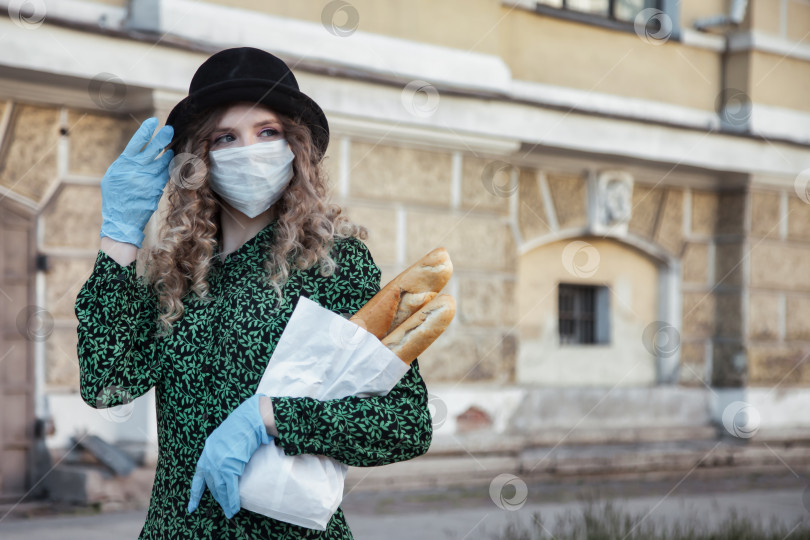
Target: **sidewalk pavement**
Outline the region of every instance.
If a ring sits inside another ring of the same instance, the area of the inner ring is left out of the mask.
[[[469,539],[497,538],[509,523],[530,523],[536,513],[540,512],[545,527],[551,530],[558,519],[581,510],[585,504],[582,499],[583,493],[599,494],[600,500],[609,500],[617,507],[648,523],[701,522],[711,527],[723,521],[735,509],[739,515],[766,525],[774,521],[786,525],[788,530],[798,522],[810,523],[808,492],[804,479],[789,477],[775,481],[774,477],[742,478],[737,479],[622,481],[589,482],[582,486],[541,484],[526,485],[525,505],[514,511],[504,510],[492,500],[498,497],[490,495],[490,486],[381,493],[365,492],[347,494],[342,506],[357,540]],[[4,540],[35,540],[39,539],[88,540],[137,537],[144,519],[145,511],[128,511],[71,517],[61,516],[31,519],[11,518],[0,521],[0,537]],[[516,500],[520,492],[504,490],[501,503]]]
[[[447,511],[437,511],[415,514],[369,516],[348,514],[347,518],[357,540],[385,539],[390,540],[435,539],[467,539],[498,538],[510,523],[529,525],[537,511],[542,517],[542,525],[548,533],[555,530],[555,524],[562,518],[581,509],[582,503],[570,502],[561,504],[526,505],[514,512],[503,510],[495,506]],[[753,492],[715,496],[670,497],[663,501],[658,497],[645,497],[612,501],[621,509],[639,517],[641,522],[678,523],[699,521],[711,527],[720,523],[729,515],[731,508],[736,508],[740,514],[767,525],[775,519],[789,530],[801,519],[810,524],[810,514],[802,507],[800,490],[781,490],[776,492]],[[645,516],[652,508],[652,513]]]

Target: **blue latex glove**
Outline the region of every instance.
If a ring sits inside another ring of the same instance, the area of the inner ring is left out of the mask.
[[[160,158],[154,159],[173,138],[173,126],[164,126],[152,139],[152,134],[158,124],[158,119],[153,117],[144,121],[132,138],[121,155],[109,166],[101,182],[103,223],[101,228],[100,237],[107,236],[118,241],[133,244],[140,248],[144,237],[143,230],[151,216],[155,211],[169,177],[168,166],[173,157],[173,151],[168,150]],[[142,152],[140,148],[149,143]]]
[[[261,395],[257,394],[244,401],[209,435],[197,464],[191,487],[191,494],[187,512],[191,513],[196,509],[207,485],[213,496],[222,507],[227,518],[232,518],[241,508],[239,495],[238,480],[251,456],[261,445],[270,443],[273,437],[268,434],[259,407],[259,399]]]

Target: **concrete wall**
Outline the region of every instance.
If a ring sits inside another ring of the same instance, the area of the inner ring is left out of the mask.
[[[98,181],[143,118],[154,113],[163,118],[182,96],[195,69],[212,50],[240,43],[266,48],[291,61],[302,88],[324,107],[333,130],[327,161],[334,196],[352,218],[372,230],[368,243],[386,281],[436,244],[448,247],[457,267],[448,289],[458,300],[459,312],[449,331],[420,360],[430,385],[486,384],[507,396],[518,385],[574,385],[573,361],[595,366],[597,353],[560,357],[551,339],[554,301],[541,303],[542,314],[533,320],[525,301],[546,294],[560,278],[561,248],[575,240],[590,242],[603,258],[597,279],[607,281],[633,309],[616,313],[617,343],[628,343],[633,351],[605,350],[613,359],[642,361],[639,373],[587,371],[581,385],[674,382],[691,388],[755,386],[805,392],[810,379],[805,358],[810,341],[803,325],[810,306],[807,272],[808,212],[806,170],[810,170],[807,90],[810,78],[805,37],[808,7],[798,2],[753,0],[742,26],[728,29],[730,53],[724,65],[722,29],[703,34],[690,29],[696,19],[727,11],[727,1],[682,2],[682,38],[655,45],[641,40],[635,32],[564,20],[494,0],[388,3],[385,9],[366,1],[351,2],[351,10],[325,14],[326,3],[241,0],[187,4],[180,0],[157,2],[172,17],[151,22],[164,41],[156,45],[124,24],[129,2],[73,0],[49,5],[43,27],[31,29],[0,19],[0,138],[0,189],[37,216],[38,250],[48,256],[50,269],[38,276],[39,296],[54,318],[54,329],[45,344],[40,395],[51,394],[60,411],[79,411],[73,298],[90,271],[98,246],[101,202]],[[607,169],[632,177],[629,219],[616,229],[596,229],[600,204],[596,178]],[[681,345],[673,358],[653,358],[640,340],[646,325],[658,321],[673,328]],[[126,100],[112,104],[89,91],[89,81],[105,76],[126,91]],[[718,98],[729,88],[742,91],[742,115],[720,121]],[[102,15],[119,38],[93,31]],[[82,421],[57,428],[60,445]],[[345,36],[329,32],[354,20]]]
[[[781,387],[806,386],[810,381],[809,343],[808,321],[810,317],[810,281],[807,270],[810,266],[810,236],[807,229],[810,224],[810,200],[808,196],[808,177],[798,178],[796,185],[803,198],[799,197],[796,192],[760,188],[750,191],[751,232],[747,248],[751,255],[746,257],[749,286],[743,299],[747,304],[747,316],[744,329],[748,352],[748,381],[751,386],[777,386]]]
[[[312,1],[292,2],[281,0],[237,0],[209,1],[207,3],[244,9],[328,25],[334,24],[341,28],[373,33],[438,45],[487,53],[496,53],[499,32],[489,32],[493,24],[501,15],[500,0],[476,0],[472,2],[461,0],[443,0],[439,2],[428,0],[393,0],[386,2],[384,10],[373,0],[355,0],[349,3],[316,2]],[[447,24],[451,21],[458,21],[462,16],[465,24]]]
[[[6,109],[7,126],[6,143],[0,168],[0,185],[5,186],[13,193],[36,203],[40,208],[37,222],[39,251],[48,255],[49,268],[45,274],[44,295],[46,308],[53,317],[54,327],[46,342],[46,383],[49,390],[77,391],[78,387],[78,367],[76,357],[76,321],[73,307],[78,290],[89,275],[99,246],[98,232],[101,225],[101,196],[98,182],[111,162],[119,155],[137,126],[136,121],[127,116],[50,106],[16,103]]]
[[[368,244],[375,261],[383,270],[382,283],[386,283],[407,266],[435,247],[442,246],[447,248],[454,262],[454,274],[446,289],[457,298],[458,315],[440,340],[420,357],[420,364],[427,381],[513,381],[518,336],[512,329],[516,252],[508,220],[509,200],[502,194],[494,194],[486,172],[497,160],[436,147],[430,149],[345,138],[335,148],[343,149],[337,154],[330,153],[331,170],[344,170],[337,199],[346,207],[349,216],[370,229]]]
[[[498,26],[500,34],[500,54],[509,66],[514,77],[518,79],[589,91],[597,89],[605,93],[672,104],[704,110],[713,110],[719,89],[721,64],[716,52],[674,42],[663,48],[645,43],[633,32],[622,32],[553,18],[517,9],[510,12]],[[689,92],[679,91],[684,84],[691,88]],[[637,82],[629,86],[626,81],[631,77]],[[638,79],[638,73],[648,73],[648,77]]]

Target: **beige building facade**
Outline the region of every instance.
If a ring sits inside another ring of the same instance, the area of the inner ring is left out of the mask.
[[[810,4],[791,0],[626,2],[615,14],[606,11],[611,3],[507,0],[330,1],[50,0],[26,3],[0,1],[5,17],[0,19],[0,212],[2,257],[0,363],[0,495],[17,497],[35,485],[35,445],[42,440],[56,457],[88,431],[155,457],[156,439],[152,398],[149,394],[115,413],[91,410],[79,398],[74,302],[98,251],[101,208],[100,179],[143,119],[154,114],[162,120],[186,93],[192,74],[209,54],[231,46],[252,45],[280,55],[293,68],[301,88],[325,110],[332,134],[326,162],[335,201],[371,232],[367,243],[386,281],[435,246],[446,246],[456,269],[447,290],[457,298],[459,311],[449,330],[419,360],[435,406],[435,451],[472,448],[466,440],[507,440],[519,445],[700,437],[748,429],[763,437],[806,436],[810,429],[810,290],[810,99]],[[757,422],[728,423],[741,402],[757,412]],[[160,212],[147,227],[147,241],[154,241]]]

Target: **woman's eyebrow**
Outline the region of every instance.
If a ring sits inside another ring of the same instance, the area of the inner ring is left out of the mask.
[[[265,119],[261,120],[254,123],[253,127],[256,128],[262,125],[273,124],[281,126],[277,120],[269,118]],[[231,131],[235,128],[229,127],[221,127],[216,129],[213,133],[217,133],[225,131]]]

